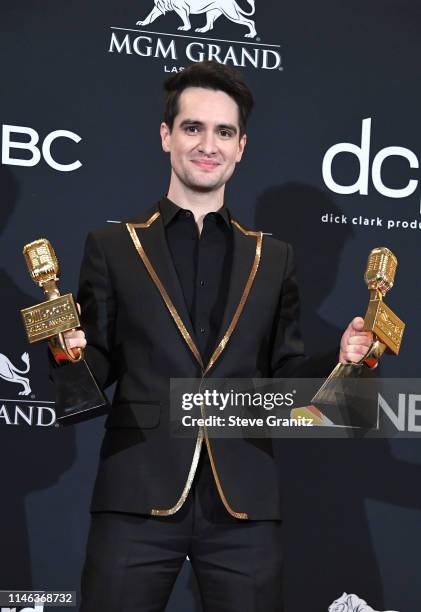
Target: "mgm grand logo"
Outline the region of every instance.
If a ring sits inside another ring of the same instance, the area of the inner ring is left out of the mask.
[[[267,44],[261,43],[257,33],[254,19],[250,19],[255,13],[255,0],[240,0],[243,5],[246,1],[250,7],[247,12],[237,0],[154,0],[154,4],[150,11],[144,18],[137,21],[136,25],[144,28],[169,13],[175,13],[182,22],[176,29],[185,33],[152,32],[146,29],[125,28],[113,26],[108,51],[112,53],[126,54],[159,59],[168,61],[164,66],[164,72],[178,72],[184,68],[178,62],[198,62],[206,60],[213,60],[223,64],[230,64],[237,67],[248,67],[269,70],[283,70],[279,44]],[[221,17],[236,25],[239,32],[242,28],[242,40],[229,40],[188,35],[192,31],[191,16],[205,14],[206,24],[193,30],[201,34],[215,31],[215,22]],[[177,61],[177,65],[168,63]]]
[[[30,380],[27,375],[30,371],[30,363],[29,354],[26,352],[21,355],[21,361],[25,364],[23,368],[16,366],[7,355],[0,353],[0,380],[11,383],[10,390],[16,389],[9,394],[13,396],[17,394],[24,397],[0,398],[0,427],[5,426],[24,426],[47,427],[55,424],[56,418],[53,401],[43,401],[35,400],[31,387]]]

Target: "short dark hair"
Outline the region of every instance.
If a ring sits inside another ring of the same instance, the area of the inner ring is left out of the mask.
[[[240,136],[245,133],[248,119],[254,105],[253,95],[237,70],[214,61],[209,60],[194,64],[166,79],[164,83],[164,96],[165,100],[164,121],[172,131],[175,118],[179,111],[179,99],[182,92],[189,87],[200,87],[213,90],[221,90],[230,96],[237,104],[239,111]]]

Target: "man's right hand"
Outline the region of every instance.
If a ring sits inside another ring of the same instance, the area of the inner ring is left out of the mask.
[[[67,349],[77,348],[81,348],[81,349],[85,348],[87,343],[84,331],[82,330],[71,330],[73,331],[64,332],[63,335]]]
[[[67,349],[69,350],[73,348],[81,348],[81,349],[85,348],[87,343],[84,331],[79,329],[80,330],[71,330],[63,333],[63,335]],[[79,303],[76,304],[79,315],[81,314],[81,309]]]

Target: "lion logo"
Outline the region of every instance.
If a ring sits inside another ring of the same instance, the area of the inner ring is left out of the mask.
[[[19,395],[29,395],[31,392],[31,388],[27,377],[22,376],[22,374],[28,374],[30,367],[29,360],[29,356],[26,352],[21,355],[22,360],[26,365],[26,369],[20,370],[13,365],[9,358],[5,355],[0,353],[0,378],[9,382],[17,383],[23,385],[23,390],[19,392]]]
[[[234,23],[245,26],[250,30],[244,36],[248,38],[254,38],[257,34],[254,21],[247,18],[255,13],[255,0],[246,0],[251,7],[251,11],[247,12],[242,9],[235,0],[154,0],[155,6],[145,19],[137,21],[136,24],[142,26],[148,25],[167,12],[173,11],[179,16],[183,23],[177,30],[188,31],[192,28],[189,17],[192,14],[197,14],[206,13],[206,25],[200,28],[194,30],[201,33],[207,32],[213,29],[214,22],[222,15]]]
[[[361,599],[355,594],[350,594],[344,593],[341,597],[333,602],[329,607],[328,612],[377,612],[373,608],[368,605],[365,601]],[[391,610],[386,612],[397,612]]]

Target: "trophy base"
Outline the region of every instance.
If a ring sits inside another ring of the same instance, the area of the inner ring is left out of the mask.
[[[377,427],[378,407],[377,409],[378,375],[364,363],[350,363],[344,364],[338,363],[324,383],[311,400],[311,404],[315,407],[336,426],[370,429]]]
[[[61,425],[71,425],[106,414],[109,410],[110,406],[106,397],[98,386],[90,369],[86,361],[82,360],[80,361],[61,366],[52,370],[51,374],[56,392],[55,408],[57,423]]]

